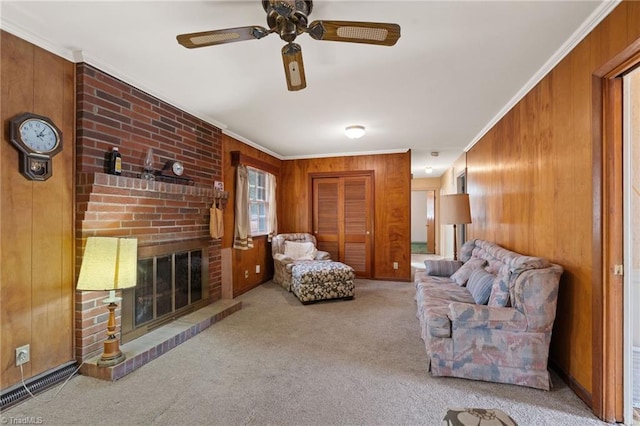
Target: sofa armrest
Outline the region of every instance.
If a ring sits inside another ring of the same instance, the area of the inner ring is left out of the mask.
[[[328,252],[324,251],[318,250],[316,254],[315,260],[330,260],[330,255]]]
[[[286,268],[290,269],[292,264],[295,262],[294,260],[281,254],[277,254],[273,257],[274,263],[274,264],[281,265],[282,268]]]
[[[425,269],[426,274],[432,276],[449,277],[459,269],[463,264],[463,262],[456,260],[434,260],[428,259],[424,261]]]
[[[527,322],[526,317],[522,313],[515,309],[510,307],[491,307],[484,305],[476,305],[467,303],[453,302],[449,304],[450,317],[452,324],[452,328],[457,328],[474,329],[478,328],[507,330],[512,331],[527,331]]]

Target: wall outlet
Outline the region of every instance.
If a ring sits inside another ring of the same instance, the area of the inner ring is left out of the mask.
[[[16,366],[19,366],[26,363],[30,361],[30,345],[28,344],[23,346],[22,346],[15,349],[16,353]]]
[[[260,265],[256,265],[255,270],[256,274],[259,274],[261,270],[261,269]]]
[[[245,279],[249,278],[249,274],[248,270],[245,270],[244,277],[245,275]]]
[[[393,262],[393,269],[397,270],[398,268],[398,262]]]

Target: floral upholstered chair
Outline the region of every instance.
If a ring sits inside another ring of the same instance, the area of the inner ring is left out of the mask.
[[[292,269],[297,264],[330,261],[330,256],[328,252],[316,250],[316,239],[312,234],[306,233],[287,233],[276,235],[272,240],[272,252],[274,263],[274,276],[273,281],[289,291],[291,291],[292,277]]]

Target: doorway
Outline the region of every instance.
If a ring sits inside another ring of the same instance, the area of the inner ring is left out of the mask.
[[[435,190],[413,190],[411,193],[411,254],[434,254],[436,249],[435,238],[435,200],[436,194]]]
[[[640,425],[640,238],[640,172],[638,168],[640,164],[640,68],[637,68],[623,77],[623,202],[624,280],[624,404],[625,408],[624,417],[626,424]]]
[[[596,103],[595,114],[598,132],[593,144],[594,174],[594,224],[593,291],[593,393],[591,397],[593,412],[601,419],[610,422],[623,422],[628,425],[633,424],[632,323],[631,310],[639,307],[631,304],[632,260],[630,256],[630,198],[627,191],[631,189],[631,147],[638,142],[630,143],[631,133],[638,125],[637,119],[632,123],[630,105],[637,104],[637,87],[632,95],[630,80],[640,65],[640,42],[632,44],[594,73],[594,95],[602,99],[602,103]]]

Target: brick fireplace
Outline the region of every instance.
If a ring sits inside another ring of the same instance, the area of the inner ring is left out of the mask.
[[[222,138],[220,129],[143,92],[87,64],[78,64],[76,70],[77,99],[76,142],[76,207],[77,271],[80,266],[86,238],[92,236],[137,237],[140,250],[180,242],[194,242],[205,246],[207,279],[206,293],[209,303],[221,299],[221,249],[219,240],[212,240],[209,235],[209,209],[213,201],[213,182],[222,180]],[[81,361],[100,353],[106,330],[107,312],[103,303],[104,292],[76,292],[75,322],[76,358]],[[154,151],[154,170],[160,170],[168,160],[180,160],[190,181],[165,182],[144,180],[139,177],[143,171],[143,160],[150,147]],[[105,155],[117,146],[123,157],[123,172],[121,176],[105,174]],[[117,312],[120,327],[120,308]]]

